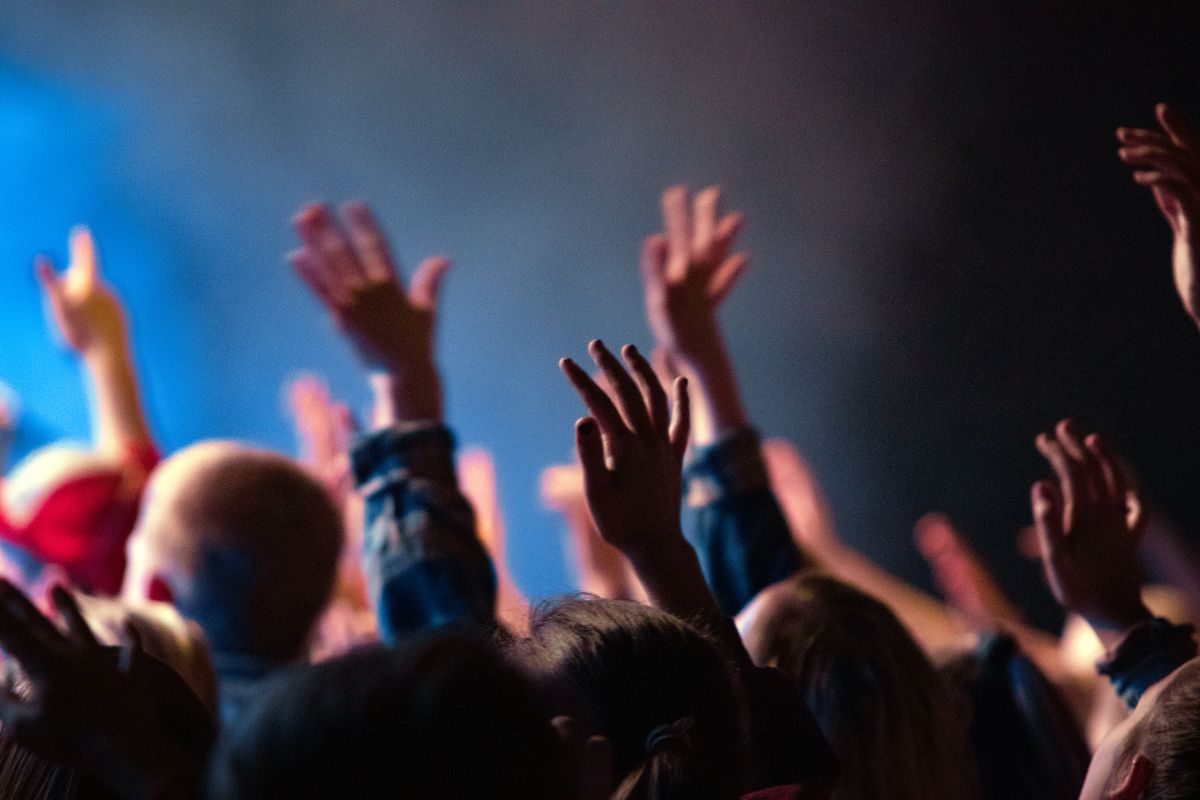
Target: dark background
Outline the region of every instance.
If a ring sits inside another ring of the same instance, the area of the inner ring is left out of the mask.
[[[1150,496],[1184,526],[1200,531],[1197,400],[1200,396],[1200,340],[1172,292],[1167,224],[1115,156],[1114,127],[1151,124],[1153,103],[1167,99],[1200,118],[1200,11],[1195,3],[596,2],[440,3],[327,2],[257,3],[218,0],[104,7],[84,2],[0,3],[0,376],[24,397],[28,420],[49,434],[85,436],[85,404],[72,363],[48,344],[28,263],[39,249],[62,253],[70,224],[94,225],[112,278],[129,301],[155,425],[169,449],[215,434],[292,447],[278,386],[300,368],[316,369],[358,406],[367,396],[346,349],[281,259],[293,245],[287,219],[305,200],[362,197],[375,203],[408,265],[435,251],[454,256],[440,335],[452,420],[464,442],[490,447],[497,461],[518,582],[534,595],[568,590],[555,519],[538,507],[536,478],[544,465],[567,458],[578,404],[554,365],[594,336],[648,344],[635,263],[641,237],[656,229],[658,191],[674,182],[725,184],[732,204],[747,211],[754,267],[723,313],[752,414],[764,432],[795,440],[824,478],[845,537],[906,578],[928,583],[909,533],[916,516],[940,508],[959,522],[1034,618],[1050,624],[1054,612],[1034,568],[1015,553],[1014,531],[1029,520],[1027,486],[1044,472],[1031,440],[1066,413],[1112,436],[1136,467]]]

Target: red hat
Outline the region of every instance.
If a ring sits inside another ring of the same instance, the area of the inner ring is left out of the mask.
[[[0,515],[0,539],[22,548],[41,562],[60,566],[77,586],[87,591],[115,595],[120,589],[125,567],[125,545],[136,523],[141,491],[158,456],[152,447],[141,448],[123,461],[106,460],[88,451],[54,445],[29,455],[13,472],[13,480],[5,486],[3,511]]]

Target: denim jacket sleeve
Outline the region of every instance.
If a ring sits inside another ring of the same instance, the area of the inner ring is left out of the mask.
[[[454,437],[448,428],[438,423],[411,423],[374,432],[356,441],[350,452],[355,481],[365,501],[364,570],[384,642],[393,643],[408,632],[462,622],[493,628],[496,584],[492,564],[476,534],[473,509],[458,488],[453,459]]]
[[[1098,671],[1109,678],[1118,694],[1130,708],[1135,707],[1142,694],[1150,687],[1197,655],[1197,645],[1193,637],[1194,628],[1190,625],[1177,625],[1158,617],[1132,627],[1112,651],[1096,664]]]
[[[685,472],[686,490],[689,505],[695,507],[691,524],[687,526],[690,541],[697,551],[706,578],[723,612],[734,616],[763,588],[789,576],[803,565],[801,555],[794,545],[781,509],[769,485],[758,434],[752,428],[745,428],[699,451]]]

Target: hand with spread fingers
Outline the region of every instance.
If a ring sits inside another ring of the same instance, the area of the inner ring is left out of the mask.
[[[0,643],[7,655],[17,661],[28,679],[33,695],[21,700],[10,689],[0,700],[0,718],[3,734],[49,760],[94,778],[126,798],[184,796],[197,787],[205,752],[188,753],[172,746],[171,739],[164,731],[139,641],[132,629],[119,653],[98,643],[71,594],[60,586],[53,588],[50,597],[63,623],[62,631],[40,613],[31,601],[5,580],[0,580]]]
[[[721,214],[721,188],[716,186],[705,188],[691,200],[686,186],[675,186],[663,193],[662,204],[665,233],[654,234],[645,240],[642,253],[642,270],[649,321],[657,340],[674,358],[687,362],[704,357],[719,335],[716,329],[716,309],[746,270],[749,260],[747,254],[730,252],[743,224],[741,213]]]
[[[327,487],[342,506],[353,492],[353,485],[348,456],[349,443],[357,432],[357,425],[349,408],[343,403],[334,401],[325,382],[318,376],[305,373],[290,381],[285,388],[288,408],[291,414],[302,461]]]
[[[1032,510],[1041,545],[1043,565],[1048,582],[1057,600],[1066,608],[1084,616],[1104,642],[1150,616],[1141,599],[1136,553],[1141,530],[1140,514],[1131,513],[1128,488],[1118,462],[1105,441],[1095,433],[1082,438],[1072,421],[1063,419],[1051,434],[1039,434],[1036,447],[1051,465],[1055,478],[1034,483],[1031,494]]]
[[[647,360],[630,344],[621,351],[633,377],[598,339],[591,341],[589,352],[611,386],[607,393],[580,366],[566,357],[559,364],[590,412],[576,423],[576,446],[583,471],[587,503],[596,527],[605,540],[629,556],[636,566],[639,559],[685,543],[680,532],[681,473],[690,422],[685,378],[674,382],[672,403]]]
[[[451,263],[444,257],[427,258],[414,273],[406,291],[385,238],[371,211],[362,203],[351,203],[343,207],[340,221],[325,204],[309,205],[298,214],[294,223],[304,246],[288,255],[292,266],[327,308],[352,343],[362,364],[372,371],[382,420],[376,419],[377,425],[400,420],[440,420],[442,415],[441,385],[434,356],[434,328],[440,285]]]
[[[699,394],[692,434],[696,444],[707,444],[748,424],[731,363],[717,321],[717,308],[749,266],[748,254],[732,250],[744,222],[741,213],[721,214],[721,188],[713,186],[700,191],[692,200],[687,186],[675,186],[665,191],[661,199],[665,233],[654,234],[645,240],[640,260],[648,320],[664,360],[668,360],[690,380]]]
[[[1196,261],[1200,218],[1200,132],[1174,108],[1160,103],[1155,110],[1160,129],[1118,128],[1117,137],[1121,145],[1117,155],[1134,169],[1133,176],[1136,182],[1151,189],[1158,206],[1174,232],[1173,270],[1177,290],[1187,311],[1196,322],[1200,325],[1200,276]]]

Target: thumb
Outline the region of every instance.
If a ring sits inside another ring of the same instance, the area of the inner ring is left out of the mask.
[[[1043,558],[1048,558],[1057,551],[1064,538],[1061,492],[1053,481],[1043,480],[1033,484],[1031,491],[1031,507]]]
[[[415,271],[411,280],[409,295],[409,300],[414,306],[426,310],[436,310],[442,282],[451,264],[448,258],[441,256],[436,256],[424,260]]]
[[[661,234],[655,234],[646,238],[643,244],[640,262],[644,284],[648,286],[656,286],[661,284],[665,279],[668,245],[666,237]]]

